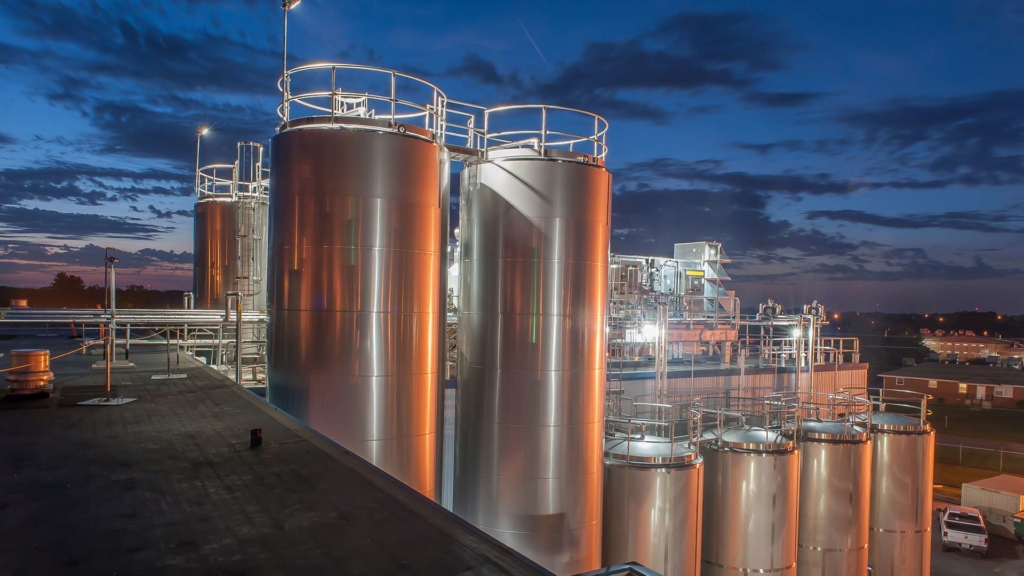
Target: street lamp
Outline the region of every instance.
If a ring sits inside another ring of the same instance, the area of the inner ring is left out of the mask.
[[[200,146],[201,138],[209,132],[210,128],[207,126],[201,126],[197,129],[196,136],[196,161],[195,184],[195,193],[198,198],[199,193],[200,175],[199,171],[200,167]]]
[[[287,43],[288,15],[289,11],[299,5],[302,0],[282,0],[283,20],[283,41],[282,64],[282,120],[286,122],[288,119],[288,104],[287,99],[289,84],[287,70]]]

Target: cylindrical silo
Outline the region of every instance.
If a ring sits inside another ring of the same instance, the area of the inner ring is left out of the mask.
[[[862,576],[867,573],[868,561],[869,518],[871,471],[871,445],[866,427],[847,422],[812,420],[802,421],[799,432],[799,446],[801,451],[798,555],[797,576]]]
[[[637,435],[618,435],[605,439],[604,509],[603,522],[603,564],[607,566],[635,561],[665,576],[698,576],[701,571],[701,534],[704,470],[703,461],[694,448],[684,442],[670,442],[665,438]]]
[[[543,147],[547,133],[537,133],[541,146],[487,150],[480,159],[469,162],[462,174],[460,205],[460,283],[458,321],[458,410],[453,511],[556,574],[575,574],[601,566],[601,535],[606,301],[611,205],[611,177],[600,156]],[[588,116],[592,125],[604,121]],[[586,145],[599,146],[593,136]]]
[[[439,371],[439,337],[444,328],[441,302],[443,254],[441,172],[449,169],[436,116],[444,111],[444,95],[428,83],[388,70],[330,64],[308,66],[290,71],[292,81],[304,74],[325,73],[331,91],[286,95],[289,110],[314,109],[332,114],[296,119],[285,112],[285,122],[272,141],[270,223],[268,401],[428,497],[435,496],[437,398]],[[391,85],[391,93],[376,97],[359,91],[345,92],[333,84],[344,72],[378,74],[368,86]],[[416,96],[403,97],[402,88],[410,83],[427,91],[423,106],[407,104]]]
[[[194,211],[194,259],[193,292],[195,296],[195,307],[201,309],[223,309],[226,292],[236,290],[236,278],[238,274],[238,205],[232,192],[233,168],[230,164],[204,167],[200,172],[200,186]]]
[[[791,576],[796,574],[800,472],[800,455],[793,442],[777,432],[749,426],[723,429],[720,437],[717,429],[711,429],[702,436],[701,453],[705,461],[704,508],[702,542],[702,576],[721,576],[752,573],[767,573]]]
[[[930,572],[933,479],[935,432],[927,421],[919,417],[892,412],[876,412],[871,416],[872,456],[872,477],[870,513],[869,564],[875,576],[927,576]]]

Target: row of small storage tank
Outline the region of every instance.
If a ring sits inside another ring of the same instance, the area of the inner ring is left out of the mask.
[[[810,419],[802,420],[795,437],[752,425],[706,426],[697,446],[634,434],[610,434],[606,440],[604,506],[603,561],[605,566],[634,560],[667,576],[757,573],[809,576],[866,575],[870,565],[875,575],[901,576],[930,574],[932,482],[935,433],[923,419],[892,412],[876,412],[868,424]]]

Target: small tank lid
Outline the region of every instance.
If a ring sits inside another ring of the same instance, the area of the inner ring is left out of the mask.
[[[718,427],[709,428],[701,437],[702,441],[711,441],[724,449],[766,452],[776,452],[791,451],[794,447],[794,443],[791,439],[776,431],[752,426],[743,426],[726,428],[722,430],[721,438],[718,437]]]
[[[905,432],[914,433],[927,432],[931,430],[930,422],[924,421],[922,425],[921,418],[908,414],[880,411],[872,413],[870,425],[872,431]],[[860,418],[864,418],[867,416],[861,415]]]
[[[687,442],[683,441],[670,442],[667,438],[648,435],[644,436],[634,435],[628,439],[624,434],[605,438],[605,457],[610,460],[626,462],[633,464],[668,465],[682,465],[689,464],[697,458],[696,450]]]
[[[801,439],[807,439],[840,442],[862,442],[868,440],[868,432],[865,426],[835,421],[804,420],[801,424],[800,433]]]
[[[49,355],[49,349],[16,349],[9,352],[13,355],[26,356],[36,356]]]

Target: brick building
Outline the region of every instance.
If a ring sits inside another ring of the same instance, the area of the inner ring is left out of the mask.
[[[931,362],[902,368],[881,374],[885,389],[906,390],[931,394],[937,401],[947,404],[958,404],[988,408],[1024,408],[1024,372],[1016,369],[995,366],[942,364]]]
[[[981,336],[967,335],[954,335],[942,336],[937,333],[933,336],[926,336],[923,340],[923,344],[944,359],[950,354],[955,353],[959,355],[960,361],[979,359],[983,360],[990,355],[998,355],[1002,358],[1024,356],[1024,347],[1015,347],[1017,343],[1013,340],[993,338]]]

